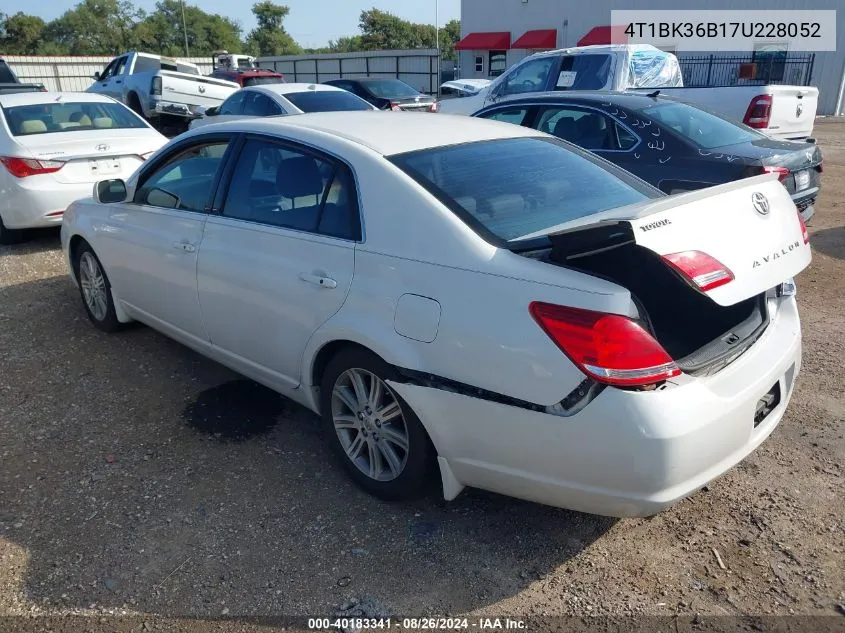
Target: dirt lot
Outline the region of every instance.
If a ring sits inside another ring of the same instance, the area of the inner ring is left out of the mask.
[[[147,614],[129,621],[138,630],[154,630],[159,617],[182,619],[191,630],[212,630],[189,619],[273,615],[392,614],[587,615],[646,614],[826,614],[845,622],[845,216],[845,122],[825,118],[816,128],[825,156],[822,199],[811,227],[814,263],[798,280],[805,339],[804,367],[789,412],[772,437],[744,463],[689,500],[649,520],[620,521],[554,509],[479,492],[467,492],[448,505],[435,497],[412,505],[386,505],[358,491],[328,457],[312,414],[261,389],[142,326],[111,337],[91,327],[66,273],[56,232],[39,233],[34,241],[0,251],[0,616],[83,614],[68,630],[113,631],[118,621],[108,614]],[[30,619],[0,618],[0,630],[39,627]],[[213,625],[217,631],[241,626],[230,620]]]

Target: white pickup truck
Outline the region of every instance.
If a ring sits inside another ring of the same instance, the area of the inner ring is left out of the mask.
[[[661,93],[713,111],[733,120],[742,122],[774,138],[785,140],[802,140],[811,136],[817,107],[818,91],[816,87],[781,85],[755,85],[720,87],[685,88],[676,56],[647,45],[606,45],[570,48],[538,53],[528,57],[494,80],[457,80],[444,83],[442,87],[459,94],[462,98],[444,99],[440,105],[440,113],[469,115],[490,104],[513,98],[523,98],[534,93],[568,90],[622,91],[659,89]]]
[[[112,60],[101,73],[94,73],[95,82],[86,91],[110,96],[126,105],[159,128],[175,125],[186,129],[189,123],[209,107],[218,106],[239,87],[235,82],[203,76],[196,65],[146,53],[128,52]]]

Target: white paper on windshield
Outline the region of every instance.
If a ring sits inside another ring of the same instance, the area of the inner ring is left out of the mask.
[[[556,86],[559,88],[568,88],[573,86],[575,82],[577,76],[577,72],[573,71],[561,71],[558,78]]]

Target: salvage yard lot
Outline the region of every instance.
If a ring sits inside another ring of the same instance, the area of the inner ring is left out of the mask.
[[[845,286],[845,121],[820,120],[815,131],[825,154],[822,196],[810,229],[815,260],[797,281],[805,341],[803,370],[788,413],[771,438],[741,465],[688,500],[653,518],[620,521],[550,508],[472,490],[447,504],[435,495],[415,504],[385,504],[357,490],[322,445],[317,417],[142,326],[110,336],[93,329],[67,276],[56,231],[38,233],[35,240],[0,251],[0,616],[81,612],[93,616],[85,630],[112,630],[95,616],[113,612],[155,614],[170,618],[285,615],[327,616],[354,599],[375,610],[401,615],[476,614],[527,616],[543,614],[834,614],[845,610]]]

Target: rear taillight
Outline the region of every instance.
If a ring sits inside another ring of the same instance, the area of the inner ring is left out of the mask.
[[[398,103],[395,103],[391,102],[390,106],[390,110],[395,111],[401,111],[401,108]]]
[[[436,100],[430,106],[428,111],[432,113],[437,113],[439,110],[439,104]]]
[[[705,292],[726,284],[734,280],[734,275],[731,270],[714,258],[702,252],[695,250],[665,255],[661,258],[700,291]]]
[[[758,95],[753,98],[749,104],[743,122],[750,127],[760,129],[768,128],[772,104],[772,97],[769,95]]]
[[[14,157],[0,157],[0,161],[5,167],[9,173],[18,178],[24,178],[29,176],[52,173],[59,171],[65,164],[63,161],[51,161]]]
[[[784,182],[790,173],[789,169],[784,167],[772,166],[763,166],[763,173],[767,174],[774,173],[778,174],[779,181]]]
[[[680,369],[659,343],[635,321],[623,316],[537,302],[532,302],[529,308],[530,313],[544,331],[581,371],[598,382],[618,386],[638,386],[656,383],[680,374]]]
[[[152,78],[151,89],[151,95],[162,95],[162,78],[159,76],[155,76]]]
[[[808,230],[807,229],[806,224],[801,215],[798,211],[798,218],[802,234],[803,243],[806,245],[809,244],[810,239],[809,238]]]

